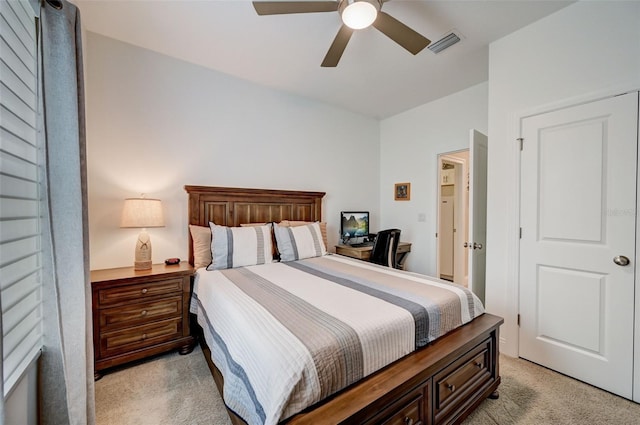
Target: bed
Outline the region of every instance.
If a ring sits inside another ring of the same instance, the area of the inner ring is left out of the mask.
[[[292,260],[209,271],[198,268],[192,300],[192,312],[196,313],[204,353],[233,423],[341,424],[426,424],[459,423],[488,396],[496,397],[499,384],[498,347],[500,318],[486,313],[476,297],[456,286],[422,275],[389,269],[337,255],[303,255],[290,259],[288,247],[278,254]],[[189,195],[189,225],[204,227],[215,222],[214,243],[222,243],[227,232],[244,224],[255,224],[258,236],[265,223],[308,222],[297,231],[277,226],[278,235],[299,235],[308,228],[311,235],[308,244],[298,236],[291,236],[302,253],[319,247],[323,192],[184,186]],[[444,307],[432,306],[432,294],[444,300]],[[189,261],[194,264],[194,244],[190,234]],[[272,248],[264,234],[258,238],[268,251]],[[327,350],[326,341],[338,346]]]

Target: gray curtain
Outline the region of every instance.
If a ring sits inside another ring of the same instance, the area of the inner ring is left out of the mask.
[[[3,371],[2,356],[0,355],[0,395],[2,395],[0,398],[0,424],[5,424],[4,401],[4,380]],[[5,353],[4,352],[3,349],[2,340],[4,339],[0,336],[0,354]],[[3,330],[2,323],[2,315],[0,311],[0,330]],[[1,291],[0,292],[0,306],[2,302]]]
[[[40,361],[40,420],[42,424],[62,425],[66,424],[81,425],[94,423],[93,352],[91,330],[91,301],[88,259],[89,254],[87,204],[84,99],[80,16],[76,7],[65,0],[59,1],[48,0],[43,2],[40,10],[42,54],[41,85],[43,105],[46,203],[44,201],[43,250],[43,298],[44,334],[43,351]]]

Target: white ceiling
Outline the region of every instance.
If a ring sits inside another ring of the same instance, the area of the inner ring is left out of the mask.
[[[337,68],[321,68],[320,64],[341,24],[339,13],[333,12],[264,16],[258,16],[248,0],[75,0],[81,11],[82,22],[87,30],[260,84],[331,104],[375,118],[385,118],[488,80],[488,44],[568,5],[571,1],[512,0],[492,1],[479,0],[463,1],[392,0],[383,4],[383,10],[425,36],[433,42],[454,30],[464,38],[461,42],[437,55],[426,49],[414,56],[372,27],[354,32]]]

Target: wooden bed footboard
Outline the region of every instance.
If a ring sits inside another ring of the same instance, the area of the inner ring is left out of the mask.
[[[498,347],[499,327],[503,322],[502,318],[485,313],[471,322],[453,331],[429,345],[397,361],[329,398],[284,421],[288,425],[351,424],[420,425],[459,424],[485,399],[490,396],[497,397],[497,389],[500,383]],[[203,338],[200,339],[204,354],[220,393],[222,394],[223,377],[211,360],[210,352]],[[234,425],[246,425],[244,421],[232,412],[227,411]]]

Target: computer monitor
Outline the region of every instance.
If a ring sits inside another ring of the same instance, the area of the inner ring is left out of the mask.
[[[368,237],[369,233],[369,211],[343,211],[340,213],[341,219],[341,224],[340,229],[341,239],[346,242],[348,240],[352,238],[364,237]]]

